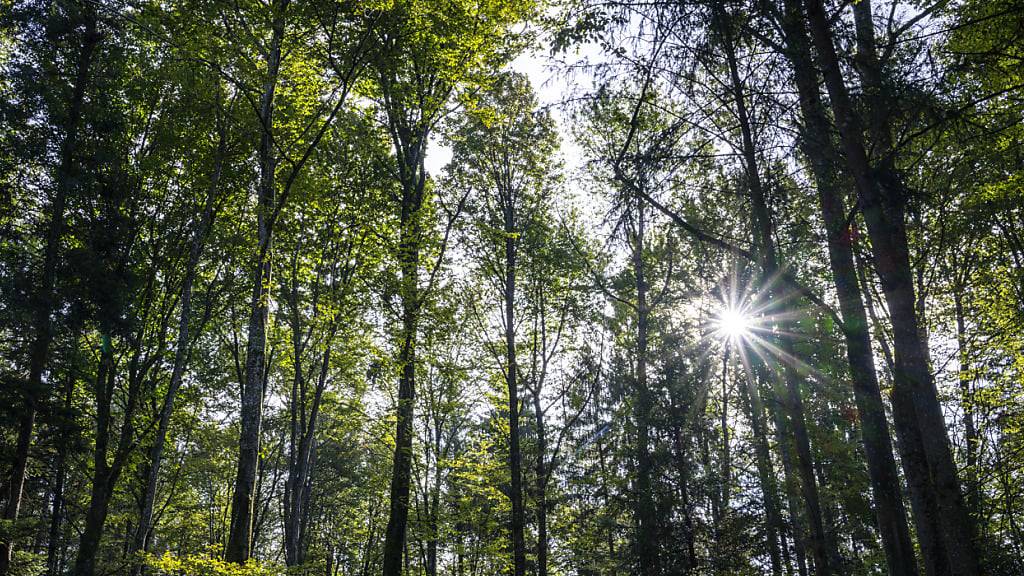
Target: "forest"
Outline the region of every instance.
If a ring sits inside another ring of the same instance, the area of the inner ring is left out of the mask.
[[[1024,569],[1024,0],[0,0],[0,576],[1020,576]]]

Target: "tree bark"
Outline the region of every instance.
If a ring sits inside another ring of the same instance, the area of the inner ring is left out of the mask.
[[[963,298],[963,286],[954,290],[954,307],[959,360],[958,377],[961,408],[963,415],[968,504],[969,508],[976,518],[982,517],[982,501],[978,478],[978,451],[980,440],[974,416],[974,396],[973,392],[974,378],[970,366],[971,362],[970,358]]]
[[[55,465],[53,494],[52,499],[50,525],[47,546],[47,575],[52,576],[58,576],[62,572],[60,558],[62,540],[61,535],[65,511],[65,486],[67,479],[67,464],[70,439],[67,428],[68,424],[64,422],[59,436],[60,444],[57,449],[57,457]],[[63,403],[65,416],[70,414],[76,381],[73,368],[66,375]],[[74,338],[77,349],[78,336]]]
[[[741,386],[742,395],[746,405],[753,435],[757,470],[764,500],[769,557],[773,576],[782,576],[782,557],[780,543],[782,520],[764,419],[764,406],[747,358],[741,350],[741,357],[746,371],[745,386]]]
[[[785,356],[782,360],[784,389],[779,391],[778,397],[786,411],[797,457],[796,465],[810,530],[810,544],[817,575],[824,576],[831,575],[838,553],[830,546],[824,530],[818,487],[813,471],[812,455],[806,425],[798,373],[791,364],[793,359],[791,338],[785,336],[788,322],[779,322],[780,333],[779,346]],[[742,140],[742,156],[750,194],[755,236],[759,247],[763,277],[770,282],[779,273],[779,268],[770,213],[759,173],[751,123],[742,81],[739,73],[731,27],[732,23],[723,6],[716,5],[716,18],[723,36],[723,44],[731,81],[731,89]],[[782,304],[774,307],[773,313],[786,318],[790,306]],[[769,299],[776,302],[779,298],[773,289],[769,294]]]
[[[523,500],[519,419],[520,411],[518,395],[516,344],[515,331],[515,305],[517,260],[515,198],[515,190],[507,189],[501,192],[503,207],[505,269],[504,286],[504,309],[506,361],[509,420],[509,441],[510,497],[512,510],[510,527],[512,539],[513,567],[513,576],[524,576],[526,570],[525,541],[524,533],[525,519]]]
[[[861,130],[861,121],[851,104],[821,0],[805,0],[812,35],[838,127],[847,163],[858,193],[861,210],[868,228],[877,269],[890,313],[895,351],[894,366],[894,388],[906,388],[916,416],[930,479],[930,488],[938,505],[943,543],[953,574],[960,576],[973,576],[980,573],[977,548],[970,516],[964,505],[943,415],[928,362],[927,345],[923,340],[917,315],[905,222],[906,191],[893,164],[888,136],[887,116],[882,109],[885,104],[880,82],[880,68],[873,56],[873,29],[870,25],[870,3],[864,0],[864,6],[857,6],[859,56],[863,80],[871,110],[871,133],[883,155],[875,167],[869,162]],[[865,17],[869,20],[870,38],[863,22]]]
[[[900,459],[907,480],[912,513],[925,574],[943,576],[950,574],[949,562],[941,551],[941,532],[938,522],[938,510],[934,495],[930,488],[922,441],[917,426],[912,402],[906,389],[892,386],[891,401],[894,427]],[[875,312],[871,287],[868,283],[864,262],[855,253],[855,261],[859,282],[869,318],[874,326],[880,327],[880,320]],[[879,329],[878,338],[890,373],[894,364],[891,348]]]
[[[695,544],[696,533],[693,516],[693,508],[690,495],[691,465],[688,454],[686,437],[684,432],[690,424],[688,418],[682,422],[678,419],[673,419],[672,436],[674,456],[679,482],[680,504],[682,508],[683,520],[683,548],[685,555],[684,570],[691,572],[696,571],[699,565]],[[678,392],[671,395],[673,413],[679,414],[686,414],[690,411],[678,397]],[[672,377],[666,379],[671,381]]]
[[[289,0],[278,0],[271,5],[274,12],[271,38],[267,56],[267,71],[262,91],[260,107],[260,122],[262,131],[258,151],[260,170],[257,213],[257,246],[253,266],[253,278],[250,316],[248,326],[245,380],[241,393],[241,420],[237,469],[232,503],[230,532],[225,550],[225,559],[230,562],[243,563],[250,559],[256,494],[266,363],[266,338],[272,277],[273,214],[276,204],[275,181],[276,157],[273,146],[273,123],[274,101],[282,55],[282,46]]]
[[[304,563],[303,527],[308,516],[309,482],[312,463],[312,454],[319,412],[328,379],[331,352],[330,341],[334,338],[328,338],[327,347],[324,351],[307,421],[300,427],[297,445],[293,440],[291,448],[292,453],[289,459],[289,475],[286,483],[285,514],[285,549],[287,566],[296,566]],[[296,370],[298,370],[300,358],[296,356]],[[298,409],[305,410],[305,402]]]
[[[899,489],[899,480],[871,348],[866,315],[858,286],[852,246],[852,229],[846,223],[846,209],[839,188],[839,155],[830,136],[829,123],[818,92],[818,82],[809,53],[810,42],[804,27],[803,13],[797,0],[786,0],[783,24],[787,46],[798,90],[803,121],[803,151],[809,162],[814,177],[825,227],[830,264],[843,318],[843,331],[855,399],[861,422],[861,434],[874,497],[876,521],[880,533],[890,575],[916,576],[917,568],[903,502]]]
[[[548,487],[549,471],[546,460],[547,446],[547,435],[545,418],[540,395],[540,388],[538,384],[533,395],[533,401],[536,431],[537,435],[537,455],[535,467],[536,487],[535,519],[537,524],[537,535],[536,554],[537,576],[548,576]]]
[[[641,575],[646,576],[657,576],[660,572],[660,549],[657,522],[657,515],[653,492],[654,461],[651,452],[650,424],[653,414],[653,399],[647,382],[647,365],[649,320],[650,310],[647,297],[648,287],[645,275],[644,249],[645,245],[645,203],[638,198],[635,205],[635,229],[633,241],[632,260],[635,280],[637,325],[636,343],[634,417],[637,433],[637,478],[634,490],[637,537],[636,546]]]
[[[101,355],[95,383],[96,415],[96,434],[93,452],[93,469],[90,498],[73,571],[74,576],[94,576],[96,569],[96,561],[112,497],[118,481],[133,447],[135,439],[135,431],[133,421],[145,371],[138,369],[142,343],[140,333],[136,338],[135,348],[131,362],[132,368],[128,376],[128,392],[124,402],[124,411],[116,445],[110,455],[110,433],[113,426],[112,410],[114,403],[116,372],[113,346],[109,336],[102,336]]]
[[[149,458],[138,524],[130,550],[134,552],[148,552],[151,544],[153,519],[158,481],[166,442],[177,393],[182,383],[190,351],[192,303],[193,287],[199,262],[204,248],[206,239],[215,217],[215,199],[226,153],[226,139],[222,128],[220,135],[212,172],[201,216],[192,232],[188,258],[180,292],[180,305],[175,354],[168,388],[161,409],[156,433],[149,451]],[[131,573],[136,576],[142,573],[142,562],[135,561]]]
[[[402,323],[398,357],[400,372],[397,409],[396,438],[390,487],[390,505],[383,552],[383,576],[401,576],[409,511],[416,374],[416,351],[420,298],[419,281],[420,247],[422,232],[422,207],[425,184],[420,142],[407,147],[396,139],[396,149],[402,181],[399,258],[401,273],[401,285]]]

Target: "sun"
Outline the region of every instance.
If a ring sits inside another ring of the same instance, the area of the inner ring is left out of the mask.
[[[749,335],[751,330],[751,322],[749,317],[741,310],[729,307],[726,307],[720,313],[717,322],[718,330],[722,335],[732,339],[738,339]]]

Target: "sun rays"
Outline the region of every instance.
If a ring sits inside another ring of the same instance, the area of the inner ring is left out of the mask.
[[[725,307],[719,313],[716,321],[717,325],[717,330],[719,334],[731,340],[738,340],[750,334],[751,320],[742,309],[730,307]]]
[[[799,294],[786,287],[779,273],[755,283],[735,270],[721,285],[718,298],[710,310],[706,309],[705,331],[702,339],[703,355],[714,354],[719,347],[711,344],[716,341],[735,351],[748,372],[754,362],[776,374],[785,369],[791,369],[816,379],[828,379],[796,354],[791,344],[809,338],[809,334],[794,330],[798,322],[802,324],[814,311],[799,304]],[[789,341],[788,345],[781,343],[784,339]]]

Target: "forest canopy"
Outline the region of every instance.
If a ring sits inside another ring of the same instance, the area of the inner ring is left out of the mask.
[[[1024,2],[1002,0],[0,0],[0,576],[491,576],[870,576],[1016,576],[1024,567]]]

